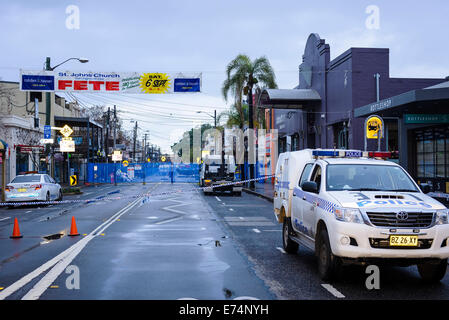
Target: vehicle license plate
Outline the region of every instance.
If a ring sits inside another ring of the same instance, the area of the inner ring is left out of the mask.
[[[417,246],[418,244],[418,236],[400,235],[390,236],[390,246]]]

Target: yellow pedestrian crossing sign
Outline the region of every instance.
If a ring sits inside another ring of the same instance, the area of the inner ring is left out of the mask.
[[[73,133],[73,130],[67,125],[65,125],[60,131],[63,136],[67,138],[68,137]]]
[[[162,156],[161,159],[162,162],[165,162],[166,161],[166,157],[164,156]]]
[[[129,161],[125,160],[122,162],[123,166],[127,167],[129,163],[127,162]]]
[[[71,175],[70,178],[70,186],[74,186],[77,185],[77,176],[75,175]]]

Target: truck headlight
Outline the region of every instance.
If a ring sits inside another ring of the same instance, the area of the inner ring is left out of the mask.
[[[359,209],[349,208],[337,208],[335,211],[335,216],[337,220],[347,222],[359,223],[363,223],[363,220]]]
[[[436,213],[436,219],[435,221],[437,225],[446,224],[448,224],[448,209],[444,209],[442,210],[437,210]]]

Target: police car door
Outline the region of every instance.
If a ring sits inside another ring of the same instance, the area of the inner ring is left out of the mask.
[[[297,185],[295,187],[293,193],[292,203],[291,218],[292,227],[298,232],[307,234],[307,230],[304,229],[303,214],[304,207],[306,204],[306,200],[305,195],[301,188],[302,183],[309,180],[310,174],[313,167],[313,163],[309,163],[305,165],[302,173]]]
[[[317,185],[318,194],[311,193],[309,192],[305,192],[306,196],[306,200],[303,206],[303,221],[304,227],[307,231],[307,234],[312,237],[316,236],[315,235],[316,219],[316,210],[318,206],[318,199],[321,188],[322,174],[322,168],[319,164],[315,164],[312,173],[310,177],[310,181],[315,182]]]

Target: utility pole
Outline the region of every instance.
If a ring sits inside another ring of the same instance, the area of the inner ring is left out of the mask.
[[[114,105],[114,112],[113,110],[114,115],[113,130],[113,148],[115,152],[116,146],[116,130],[117,124],[116,126],[117,120],[116,109],[116,105]]]
[[[133,162],[136,162],[136,148],[137,132],[138,124],[136,120],[135,125],[134,131],[133,146]]]
[[[113,112],[114,116],[113,123],[113,153],[115,152],[116,148],[116,125],[117,121],[116,110],[116,105],[114,105],[114,109]],[[115,187],[117,185],[116,168],[116,161],[114,161],[114,183]]]
[[[217,112],[218,111],[214,110],[214,128],[218,127],[217,126]]]
[[[253,104],[253,97],[252,92],[253,84],[255,83],[253,78],[251,77],[250,76],[248,88],[248,93],[247,97],[248,97],[249,120],[249,124],[248,145],[248,159],[250,160],[249,167],[249,178],[252,179],[254,178],[254,165],[255,164],[251,163],[254,159],[252,155],[250,156],[249,152],[253,153],[255,145],[254,140],[254,133]],[[254,181],[250,181],[249,186],[249,188],[253,190],[255,189],[255,185]]]
[[[105,144],[106,162],[107,163],[108,163],[108,159],[109,147],[108,143],[109,137],[109,132],[110,114],[110,108],[108,107],[106,123],[106,129]]]
[[[50,91],[45,93],[46,107],[46,119],[45,124],[47,125],[51,125],[51,103],[50,98],[51,100],[51,95]],[[49,159],[50,155],[50,144],[46,144],[46,148],[47,168],[48,171],[48,161],[50,160],[50,163],[53,163],[52,158],[51,160]],[[50,71],[51,71],[50,61],[50,57],[46,57],[45,70]],[[50,169],[50,174],[54,179],[54,174],[53,170]]]
[[[144,144],[143,158],[142,162],[143,162],[142,166],[143,174],[143,185],[147,184],[146,183],[146,168],[147,160],[146,162],[147,156],[146,150],[147,142],[147,133],[145,133]]]

